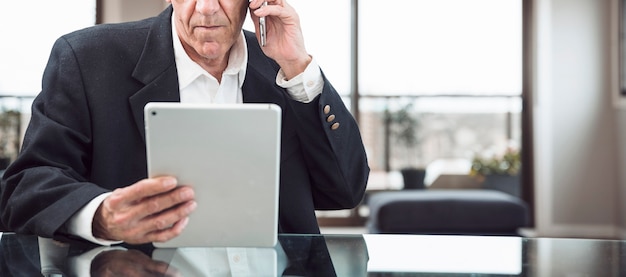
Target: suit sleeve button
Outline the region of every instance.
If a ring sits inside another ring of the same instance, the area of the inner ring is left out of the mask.
[[[332,122],[335,118],[335,116],[336,115],[332,114],[327,117],[327,121],[328,123]]]
[[[324,114],[329,114],[331,109],[330,105],[325,105],[323,109]]]
[[[339,123],[335,123],[331,125],[331,130],[337,130],[339,128],[340,124]]]

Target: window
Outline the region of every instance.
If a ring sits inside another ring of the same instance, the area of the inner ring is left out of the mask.
[[[74,0],[66,0],[64,1],[4,1],[3,6],[4,15],[0,18],[0,35],[4,43],[0,43],[0,85],[0,95],[9,95],[16,96],[25,95],[29,96],[36,95],[41,89],[41,78],[53,44],[58,37],[66,33],[95,24],[96,1]]]
[[[382,6],[379,2],[367,1],[359,1],[359,54],[359,82],[361,95],[439,95],[443,94],[482,95],[521,95],[522,47],[521,0],[388,0]]]
[[[310,4],[292,3],[301,15],[308,50],[320,60],[320,65],[329,79],[344,97],[348,106],[353,99],[349,97],[357,88],[350,87],[351,68],[350,52],[357,51],[358,118],[372,171],[368,189],[392,189],[402,186],[402,178],[398,171],[408,164],[428,165],[447,160],[452,165],[463,164],[467,174],[473,156],[503,154],[509,147],[521,147],[522,134],[523,0],[391,0],[383,2],[348,0],[336,1],[326,4]],[[420,122],[418,130],[419,143],[409,162],[405,160],[408,149],[397,142],[389,132],[384,116],[400,110],[410,106],[410,111]],[[358,43],[351,47],[350,13],[352,5],[358,5]],[[432,183],[437,176],[427,176],[426,183]],[[338,36],[329,37],[330,30],[337,30]],[[318,212],[322,217],[328,213]]]
[[[470,159],[475,155],[502,152],[509,146],[519,147],[521,139],[522,47],[522,0],[389,0],[383,4],[371,1],[358,1],[358,77],[360,124],[373,172],[371,182],[376,182],[376,172],[394,172],[403,166],[400,155],[406,151],[385,134],[384,112],[394,112],[408,104],[412,104],[412,113],[421,120],[421,150],[412,162],[427,164],[439,159]],[[329,79],[349,104],[348,96],[355,90],[350,85],[351,21],[349,17],[353,1],[335,1],[326,3],[303,1],[292,1],[300,15],[309,52],[318,57],[320,65]],[[396,182],[385,176],[380,182]]]
[[[519,147],[521,140],[522,46],[522,0],[389,0],[383,5],[370,1],[359,1],[359,101],[361,124],[369,157],[372,161],[373,177],[378,172],[393,172],[409,165],[426,167],[435,162],[465,160],[468,172],[471,159],[477,155],[496,155],[504,153],[508,147]],[[400,144],[388,133],[383,118],[386,113],[394,113],[409,104],[413,106],[410,111],[420,122],[416,131],[419,142],[409,162],[402,157],[411,149]],[[396,187],[401,185],[398,180],[387,177],[380,180],[373,179],[371,186]],[[437,176],[427,176],[427,185]]]
[[[41,89],[41,79],[54,41],[63,34],[82,28],[93,25],[95,21],[96,5],[95,1],[75,0],[63,1],[4,1],[3,6],[4,15],[0,18],[0,36],[3,43],[0,43],[0,116],[2,122],[0,126],[0,169],[6,168],[8,162],[16,157],[26,124],[29,119],[30,108],[33,98]]]

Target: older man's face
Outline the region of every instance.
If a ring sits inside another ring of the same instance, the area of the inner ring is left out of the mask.
[[[233,44],[235,43],[239,36],[247,13],[248,4],[248,0],[168,0],[172,5],[174,9],[174,15],[175,27],[186,51],[195,61],[198,58],[205,60],[219,60],[225,58]]]

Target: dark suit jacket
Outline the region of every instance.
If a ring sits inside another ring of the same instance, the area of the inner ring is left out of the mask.
[[[172,11],[171,6],[157,17],[130,23],[96,26],[65,35],[56,41],[43,76],[42,92],[34,100],[31,119],[20,155],[4,174],[0,204],[3,224],[15,231],[49,237],[66,234],[62,225],[78,210],[99,194],[131,184],[147,176],[144,131],[143,108],[146,103],[154,101],[180,101],[176,67],[173,51],[170,19]],[[362,199],[369,172],[366,156],[357,125],[337,93],[326,79],[323,93],[311,103],[305,104],[292,100],[285,91],[274,83],[279,66],[263,54],[253,34],[245,31],[249,57],[243,90],[243,102],[276,103],[282,108],[283,114],[280,179],[279,228],[280,232],[307,233],[319,233],[314,209],[340,209],[355,207]],[[330,129],[333,123],[341,123],[337,130]],[[327,122],[329,114],[334,114],[336,119]],[[328,105],[331,109],[328,115],[323,112]]]

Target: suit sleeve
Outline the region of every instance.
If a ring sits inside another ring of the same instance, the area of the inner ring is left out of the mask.
[[[70,217],[87,202],[105,190],[87,181],[90,162],[88,156],[91,139],[88,108],[86,104],[80,70],[72,49],[62,37],[54,44],[43,78],[42,91],[34,100],[31,119],[20,154],[3,175],[0,203],[2,220],[8,228],[19,233],[34,234],[45,237],[53,237]]]
[[[316,209],[321,210],[353,208],[361,202],[364,194],[369,174],[369,168],[365,151],[360,132],[357,124],[350,112],[345,106],[340,96],[324,76],[324,87],[322,93],[310,103],[303,103],[295,101],[290,102],[301,124],[301,128],[298,128],[298,135],[302,143],[306,162],[311,173],[313,198]]]

